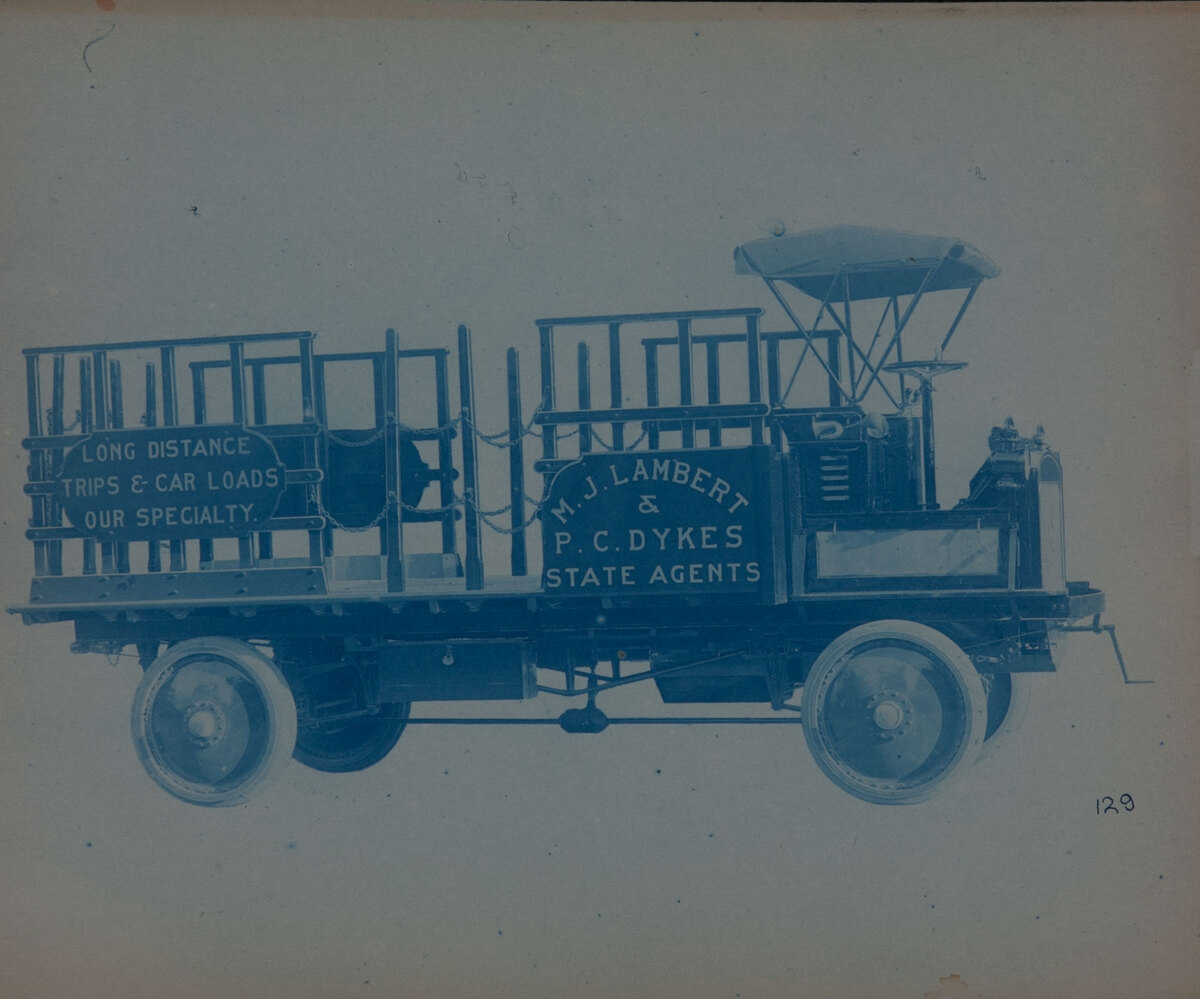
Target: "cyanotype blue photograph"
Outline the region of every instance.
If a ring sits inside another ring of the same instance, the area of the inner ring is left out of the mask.
[[[254,17],[198,2],[175,11],[119,1],[5,11],[5,317],[5,753],[0,991],[19,996],[899,997],[1186,996],[1200,989],[1200,905],[1195,886],[1197,610],[1195,292],[1197,18],[1177,6],[995,9],[427,4],[328,12],[282,3]]]

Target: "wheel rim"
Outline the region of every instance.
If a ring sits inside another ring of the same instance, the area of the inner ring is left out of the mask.
[[[816,662],[805,686],[803,705],[806,736],[818,764],[839,786],[862,799],[878,803],[907,803],[923,800],[940,790],[964,760],[974,761],[982,737],[984,714],[982,685],[964,654],[946,636],[912,622],[881,622],[856,629],[834,642]]]
[[[245,800],[266,781],[289,755],[295,739],[295,711],[289,691],[273,665],[245,643],[216,639],[182,642],[159,657],[144,678],[135,698],[133,717],[134,741],[147,772],[161,787],[182,800],[201,805],[229,805]]]

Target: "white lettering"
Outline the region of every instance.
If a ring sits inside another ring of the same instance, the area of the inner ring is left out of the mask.
[[[557,517],[561,523],[565,523],[568,516],[575,514],[574,508],[564,499],[561,499],[557,507],[551,510],[550,513]]]
[[[134,441],[118,442],[112,442],[100,441],[91,446],[93,450],[89,453],[89,444],[81,445],[80,452],[81,460],[86,463],[132,460],[136,458],[136,449]]]
[[[101,510],[89,510],[84,512],[84,525],[87,530],[113,530],[125,527],[123,510],[99,509]]]
[[[154,482],[155,489],[160,492],[195,491],[195,472],[176,473],[159,473],[155,475]],[[209,488],[214,489],[210,471],[209,476]]]

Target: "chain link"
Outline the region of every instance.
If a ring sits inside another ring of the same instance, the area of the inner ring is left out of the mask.
[[[319,491],[311,487],[312,499],[320,515],[325,518],[331,527],[351,533],[362,533],[377,527],[384,518],[388,511],[398,498],[395,493],[389,491],[384,505],[368,524],[360,526],[348,526],[337,520],[328,510],[320,500]]]
[[[73,430],[81,425],[83,418],[82,410],[78,409],[75,412],[75,418],[71,424],[63,427],[59,433],[65,434]],[[45,409],[47,425],[51,425],[53,420],[54,411],[53,407]]]
[[[521,429],[517,436],[513,438],[510,431],[506,430],[492,434],[485,433],[475,425],[467,421],[465,417],[459,416],[463,421],[469,425],[476,438],[498,449],[513,448],[519,441],[532,434],[537,433],[536,424],[540,409],[531,418]]]
[[[347,440],[339,436],[327,426],[320,425],[319,429],[325,438],[345,447],[354,448],[366,446],[380,439],[389,428],[394,428],[403,433],[414,437],[420,434],[437,433],[446,433],[456,428],[463,421],[460,416],[447,423],[428,428],[420,428],[411,426],[397,420],[387,420],[368,437],[360,441]]]
[[[463,498],[456,496],[452,504],[435,507],[425,507],[415,506],[404,503],[399,504],[401,509],[408,512],[428,514],[445,514],[465,506],[465,501]]]
[[[371,444],[382,438],[388,429],[387,423],[377,428],[374,433],[360,441],[351,441],[340,437],[326,427],[321,427],[322,434],[326,439],[344,447],[353,448],[363,447]]]
[[[593,427],[591,433],[593,441],[598,444],[604,450],[610,452],[614,452],[618,450],[615,446],[607,443],[600,435],[597,430]],[[649,430],[644,427],[641,434],[633,441],[628,444],[624,444],[620,450],[625,451],[633,450],[639,444],[648,436]]]
[[[521,532],[540,517],[540,507],[534,510],[532,514],[521,524],[517,527],[505,527],[492,523],[488,515],[480,511],[480,517],[484,524],[497,533],[507,535],[513,535]],[[500,513],[506,512],[511,509],[511,503],[510,506],[503,509]]]

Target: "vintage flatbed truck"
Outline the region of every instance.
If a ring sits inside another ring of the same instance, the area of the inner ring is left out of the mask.
[[[27,623],[74,622],[74,652],[137,652],[145,672],[133,702],[132,735],[148,774],[173,796],[200,805],[236,805],[265,785],[289,758],[328,772],[361,770],[385,757],[408,724],[469,720],[410,715],[414,702],[584,698],[553,721],[570,733],[598,733],[614,722],[800,722],[817,765],[841,788],[871,803],[915,803],[942,789],[1017,723],[1027,697],[1026,673],[1054,671],[1055,640],[1063,630],[1102,630],[1103,593],[1066,577],[1061,462],[1037,434],[997,426],[966,498],[943,509],[936,490],[932,381],[964,366],[943,356],[978,287],[998,269],[964,242],[847,226],[752,241],[734,251],[737,270],[762,278],[791,328],[763,330],[760,307],[538,319],[540,399],[526,425],[517,354],[508,351],[508,431],[488,436],[478,429],[470,331],[459,328],[456,387],[448,348],[403,346],[390,329],[380,351],[319,353],[308,331],[27,349],[29,483],[34,571],[28,602],[9,608]],[[774,711],[767,717],[609,718],[596,699],[616,686],[649,681],[667,704],[761,703]],[[905,355],[915,308],[932,294],[963,296],[946,332],[923,353]],[[489,526],[508,536],[510,572],[485,576],[480,535]],[[820,304],[813,322],[800,321],[796,292]],[[856,335],[853,320],[868,316],[873,336]]]

